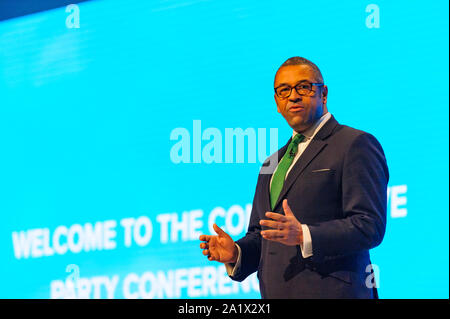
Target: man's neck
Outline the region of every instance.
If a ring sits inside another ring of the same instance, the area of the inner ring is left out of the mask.
[[[300,131],[298,131],[294,130],[293,135],[294,136],[299,133],[300,133],[306,136],[307,137],[312,137],[317,129],[320,125],[323,122],[332,116],[327,111],[323,113],[321,117],[314,122],[307,128]]]

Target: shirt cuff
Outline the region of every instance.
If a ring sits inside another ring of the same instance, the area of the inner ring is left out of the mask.
[[[301,227],[302,227],[303,237],[303,245],[301,245],[301,250],[303,258],[307,258],[312,256],[313,255],[312,246],[312,240],[308,225],[302,224]]]
[[[225,267],[227,272],[230,277],[232,277],[239,271],[241,264],[241,249],[238,244],[235,243],[235,244],[238,249],[238,256],[237,260],[235,264],[229,263],[225,264]]]

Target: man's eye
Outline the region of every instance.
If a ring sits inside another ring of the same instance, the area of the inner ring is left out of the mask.
[[[281,93],[286,93],[290,91],[290,89],[286,87],[282,88],[279,89],[279,93],[283,94]]]
[[[308,84],[301,84],[297,86],[297,89],[305,89],[306,90],[310,88]]]

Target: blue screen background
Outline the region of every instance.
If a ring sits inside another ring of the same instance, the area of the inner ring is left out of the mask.
[[[59,8],[0,22],[0,248],[2,280],[0,298],[52,298],[51,281],[66,281],[68,265],[76,265],[82,278],[117,275],[119,281],[111,298],[124,298],[123,285],[125,277],[132,273],[140,277],[147,272],[215,267],[226,277],[218,262],[208,262],[201,253],[198,240],[190,239],[163,242],[157,215],[175,213],[180,220],[184,211],[203,210],[201,233],[208,233],[208,217],[213,208],[251,205],[261,163],[173,163],[169,153],[176,142],[169,137],[175,128],[184,128],[191,133],[191,154],[194,120],[201,120],[201,129],[216,128],[224,135],[226,128],[278,128],[278,149],[287,142],[293,131],[277,111],[273,96],[273,81],[276,70],[290,56],[303,56],[318,64],[329,90],[327,108],[339,122],[371,133],[380,141],[385,152],[390,172],[389,189],[401,186],[404,203],[396,208],[408,211],[405,217],[393,217],[390,196],[386,234],[383,243],[371,251],[372,260],[379,268],[380,298],[448,298],[448,210],[448,1],[378,1],[379,28],[368,28],[366,7],[372,2],[362,1],[166,1],[95,0],[79,4],[80,28],[68,28],[66,22],[69,12]],[[17,258],[14,252],[13,233],[45,228],[52,234],[57,227],[116,220],[116,248],[39,257]],[[189,290],[185,285],[172,298],[261,298],[257,289],[238,289],[227,281],[217,290]],[[125,246],[120,219],[147,216],[154,226],[149,244]],[[88,298],[109,297],[103,287],[97,296],[91,291]],[[134,293],[139,290],[137,281],[129,288]],[[232,236],[236,240],[245,235],[245,230]],[[224,218],[217,217],[218,226],[225,225]],[[146,291],[151,291],[152,280],[148,280]]]

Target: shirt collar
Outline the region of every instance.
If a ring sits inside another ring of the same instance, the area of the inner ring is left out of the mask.
[[[331,113],[327,112],[328,113],[323,114],[313,125],[303,132],[302,133],[305,137],[307,139],[312,139],[315,135],[322,127],[331,117]],[[293,130],[293,134],[292,136],[293,138],[296,134],[300,134],[297,131]]]

